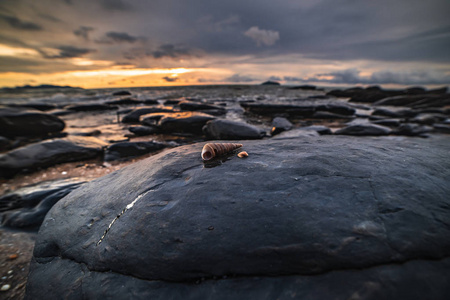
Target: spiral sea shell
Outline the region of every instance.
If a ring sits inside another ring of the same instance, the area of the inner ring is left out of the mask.
[[[207,161],[217,156],[219,156],[232,151],[243,146],[242,144],[232,143],[206,143],[203,148],[201,154],[203,161]]]

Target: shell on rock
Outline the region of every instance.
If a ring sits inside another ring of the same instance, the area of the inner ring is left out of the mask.
[[[245,158],[249,156],[247,152],[245,151],[241,151],[243,152],[240,152],[236,155],[240,158]]]
[[[242,144],[232,143],[206,143],[203,148],[201,155],[203,160],[206,161],[210,160],[215,157],[220,156],[243,146]]]

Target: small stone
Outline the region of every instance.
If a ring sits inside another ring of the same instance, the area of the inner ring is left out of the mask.
[[[13,273],[13,270],[10,270],[6,273],[9,275]]]
[[[18,254],[13,254],[8,257],[10,258],[8,259],[13,260],[18,258]]]
[[[248,157],[248,153],[245,151],[243,151],[239,153],[236,155],[240,158],[244,158]]]
[[[212,231],[210,230],[214,230],[214,227],[213,226],[209,226],[208,229],[208,230]]]
[[[6,284],[2,286],[0,290],[3,291],[7,291],[12,287],[8,284]]]

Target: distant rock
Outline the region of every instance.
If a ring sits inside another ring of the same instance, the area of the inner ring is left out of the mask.
[[[205,103],[194,102],[190,101],[183,101],[179,103],[178,104],[181,110],[186,111],[200,111],[205,112],[212,111],[214,115],[222,115],[226,113],[226,109],[224,107],[220,106],[213,105]]]
[[[167,145],[156,142],[150,141],[148,142],[122,142],[111,145],[107,147],[105,151],[104,161],[122,160],[143,155],[163,149]]]
[[[115,96],[130,96],[132,95],[131,92],[123,90],[124,91],[118,91],[113,93],[112,95]]]
[[[441,114],[423,113],[424,114],[419,114],[413,118],[409,120],[410,122],[423,124],[427,125],[431,125],[435,123],[438,123],[445,120],[448,117],[446,116]]]
[[[101,111],[110,110],[116,110],[119,108],[116,106],[104,104],[74,104],[76,105],[72,105],[65,107],[65,109],[78,112]]]
[[[11,177],[20,172],[25,172],[47,167],[61,163],[67,162],[78,161],[93,158],[103,154],[103,148],[108,144],[93,137],[80,137],[72,136],[67,138],[47,140],[12,150],[4,154],[0,154],[0,177]]]
[[[450,292],[448,281],[450,266],[449,186],[450,168],[448,137],[434,137],[428,140],[404,138],[369,137],[360,139],[344,136],[321,136],[313,137],[244,141],[243,149],[250,154],[245,160],[233,155],[216,167],[206,167],[199,156],[204,142],[171,149],[85,184],[58,202],[46,216],[36,240],[27,286],[25,299],[122,299],[131,297],[135,299],[390,299],[447,299]]]
[[[316,111],[311,117],[311,118],[320,119],[352,119],[355,118],[351,115],[345,115],[331,112],[325,111]]]
[[[395,109],[381,108],[377,108],[373,111],[372,116],[384,116],[392,118],[397,118],[414,117],[417,113],[414,111],[410,109],[407,108]]]
[[[203,128],[204,133],[208,139],[228,140],[251,139],[258,139],[262,138],[265,134],[265,132],[259,128],[246,123],[229,120],[221,119],[215,119],[217,120],[208,121]]]
[[[202,129],[205,124],[209,121],[215,119],[215,117],[210,115],[198,112],[181,112],[179,113],[166,113],[160,118],[158,122],[158,126],[163,132],[168,133],[186,133],[198,135],[203,135]]]
[[[313,130],[305,130],[302,128],[296,128],[288,131],[284,131],[279,134],[278,134],[271,138],[272,140],[287,139],[301,139],[315,137],[319,137],[319,133],[317,131]]]
[[[342,115],[350,116],[354,115],[356,111],[354,108],[347,106],[349,105],[340,104],[331,103],[327,104],[318,104],[316,107],[316,111],[323,111],[335,114]]]
[[[173,110],[167,107],[161,106],[154,106],[152,107],[144,107],[138,108],[132,111],[123,117],[121,121],[124,123],[139,123],[140,121],[140,117],[146,114],[154,113],[167,112],[173,112]]]
[[[446,124],[433,124],[434,131],[442,133],[450,134],[450,125]]]
[[[280,133],[284,131],[288,131],[288,130],[292,129],[293,125],[290,121],[285,118],[279,117],[275,117],[272,121],[271,136],[272,134],[272,136]]]
[[[0,151],[4,151],[10,148],[11,144],[12,144],[11,140],[8,139],[8,138],[1,136],[0,137]]]
[[[143,103],[143,101],[132,98],[123,98],[125,99],[114,100],[106,101],[105,103],[109,105],[138,105]]]
[[[411,136],[428,137],[428,133],[434,131],[433,127],[420,125],[418,124],[407,123],[405,124],[401,124],[399,127],[392,131],[392,134],[398,135]]]
[[[83,89],[79,87],[64,86],[45,84],[41,84],[43,85],[33,86],[29,85],[19,86],[12,88],[2,88],[1,90],[8,92],[21,91],[21,90],[32,89],[34,90],[39,89]]]
[[[273,86],[280,86],[280,83],[275,81],[268,81],[261,83],[261,85],[265,85],[268,86],[266,85]]]
[[[79,136],[99,136],[102,132],[100,130],[96,129],[92,130],[91,130],[76,132],[71,132],[70,135]]]
[[[27,102],[29,103],[17,104],[10,104],[9,106],[15,108],[13,107],[22,108],[26,108],[35,109],[41,111],[47,111],[51,110],[56,109],[56,105],[50,103],[34,102]]]
[[[56,116],[38,111],[7,108],[0,108],[0,121],[1,135],[7,137],[12,138],[20,136],[24,136],[28,137],[33,136],[45,136],[60,132],[65,128],[65,122]]]
[[[391,129],[387,127],[379,125],[367,123],[368,124],[357,124],[348,126],[340,129],[335,132],[335,134],[340,135],[344,135],[365,136],[374,136],[387,135],[391,133]]]
[[[129,131],[137,136],[145,136],[154,134],[159,132],[160,131],[158,127],[154,126],[134,126],[128,128]]]
[[[332,134],[332,133],[331,129],[325,126],[321,125],[313,125],[304,127],[297,128],[301,130],[311,131],[315,131],[321,135],[327,135]]]
[[[316,86],[312,85],[299,85],[301,86],[297,86],[289,87],[289,89],[296,90],[316,90]]]
[[[75,189],[87,182],[78,178],[66,179],[42,182],[37,184],[21,188],[13,192],[0,197],[0,207],[1,225],[13,228],[22,228],[39,227],[47,213],[55,203]]]
[[[399,119],[380,119],[382,120],[376,120],[371,122],[378,125],[379,125],[391,127],[396,127],[400,126],[401,122],[401,120]]]
[[[383,99],[374,103],[374,105],[381,106],[405,106],[415,108],[435,108],[442,107],[450,105],[450,94],[445,94],[435,95],[431,94],[429,95],[411,95],[391,97]]]
[[[264,115],[270,115],[270,116],[278,114],[282,115],[299,116],[310,116],[314,113],[316,109],[316,105],[300,105],[282,104],[260,103],[249,103],[245,102],[240,104],[246,111],[257,114]]]
[[[159,104],[158,100],[154,99],[145,99],[147,100],[143,100],[143,103],[147,105],[157,105]]]

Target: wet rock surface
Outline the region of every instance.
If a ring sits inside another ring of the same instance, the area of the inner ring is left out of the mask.
[[[77,178],[67,179],[50,181],[22,188],[13,192],[0,197],[0,217],[2,226],[17,228],[39,228],[47,213],[55,203],[75,189],[87,181]]]
[[[37,239],[25,299],[56,297],[95,298],[113,295],[120,298],[132,294],[137,298],[153,297],[157,299],[213,297],[219,299],[285,299],[306,296],[314,298],[346,298],[356,295],[366,299],[422,297],[445,300],[449,293],[450,250],[449,193],[450,162],[447,158],[450,146],[446,137],[433,136],[428,139],[377,137],[322,136],[242,142],[250,157],[244,160],[230,155],[215,167],[205,167],[199,156],[203,143],[168,150],[84,185],[57,203],[46,217]]]
[[[74,136],[61,139],[53,139],[31,144],[20,148],[15,149],[4,154],[0,154],[0,177],[10,177],[20,172],[30,171],[35,169],[48,167],[59,163],[75,161],[87,159],[95,157],[103,153],[103,147],[107,146],[107,143],[93,137],[78,137]]]
[[[353,124],[343,128],[336,131],[335,134],[343,135],[366,136],[374,136],[387,135],[391,133],[391,129],[385,126],[374,124],[366,123],[368,124]]]
[[[242,122],[231,121],[231,120],[218,119],[216,120],[212,120],[207,122],[205,126],[203,127],[203,131],[208,139],[214,139],[231,140],[234,139],[261,139],[265,134],[265,132],[259,128]]]
[[[65,125],[64,121],[63,121],[56,116],[38,111],[24,109],[10,108],[0,108],[0,121],[1,135],[5,137],[36,136],[45,136],[54,133],[60,132],[64,129]]]
[[[128,159],[134,157],[139,156],[160,150],[166,147],[166,145],[162,143],[153,142],[152,140],[148,142],[123,142],[117,143],[107,147],[105,151],[105,155],[104,160],[106,161],[110,161],[124,159]]]

